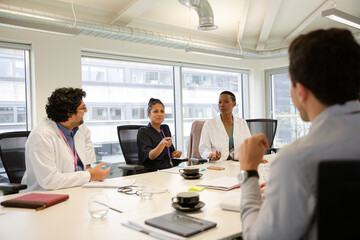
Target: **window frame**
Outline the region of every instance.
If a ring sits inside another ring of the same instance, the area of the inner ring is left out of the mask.
[[[268,118],[274,118],[273,110],[274,104],[274,96],[272,83],[271,79],[271,75],[277,74],[286,73],[289,71],[288,67],[280,67],[282,68],[277,68],[269,69],[265,70],[265,99],[267,100],[266,103],[266,116],[268,116]]]
[[[25,74],[24,78],[25,90],[25,127],[26,131],[32,130],[32,126],[34,121],[33,117],[36,115],[31,113],[34,111],[32,110],[33,102],[33,98],[31,94],[33,92],[32,88],[33,84],[32,83],[31,73],[32,65],[31,61],[32,49],[32,45],[30,44],[15,42],[0,41],[0,48],[4,48],[24,51],[24,66]],[[16,112],[14,117],[18,117]],[[17,113],[17,108],[16,107],[16,111]]]
[[[240,117],[244,118],[249,116],[250,109],[249,102],[249,78],[250,70],[239,68],[234,68],[219,66],[198,64],[185,62],[164,60],[153,58],[139,57],[116,54],[106,53],[91,50],[81,50],[81,58],[94,58],[106,60],[112,60],[129,62],[151,64],[169,66],[173,68],[173,84],[172,82],[174,97],[174,109],[172,109],[175,131],[176,140],[175,145],[177,149],[183,149],[183,141],[184,137],[183,128],[183,106],[182,91],[184,79],[182,77],[182,68],[191,68],[216,71],[237,73],[241,74],[240,79],[241,83],[239,86],[239,93],[241,93],[241,99],[237,99],[239,110],[242,113]],[[151,87],[151,84],[147,84],[146,79],[146,71],[143,72],[143,84]],[[160,83],[160,70],[158,74],[159,84],[156,84],[156,87],[167,86]],[[247,79],[244,79],[242,74],[246,74],[248,75]],[[130,84],[139,84],[132,82],[132,75]],[[124,78],[124,83],[127,83]],[[214,79],[210,80],[214,82]]]

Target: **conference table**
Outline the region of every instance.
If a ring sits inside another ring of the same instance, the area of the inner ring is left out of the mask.
[[[109,239],[154,239],[153,237],[122,225],[122,223],[135,219],[147,219],[164,214],[176,211],[172,206],[171,198],[180,192],[188,191],[189,187],[194,186],[204,180],[214,179],[222,177],[236,177],[239,171],[239,163],[232,161],[214,162],[196,165],[205,171],[200,172],[204,175],[199,179],[185,180],[177,171],[178,167],[173,168],[173,173],[159,171],[122,177],[122,179],[149,179],[153,182],[155,189],[167,192],[154,194],[151,200],[144,200],[137,196],[120,193],[114,188],[91,188],[77,187],[44,192],[57,194],[69,194],[69,199],[51,207],[38,211],[32,209],[1,207],[0,220],[0,239],[6,240],[19,239],[37,240],[78,239],[102,240]],[[187,215],[218,223],[216,227],[190,237],[190,239],[227,239],[242,235],[242,227],[239,212],[220,209],[220,203],[228,191],[217,190],[204,188],[200,193],[200,200],[206,205],[197,212],[186,213]],[[110,209],[106,218],[100,219],[93,219],[88,212],[88,199],[95,193],[105,193],[108,197],[110,207],[123,211],[122,213]],[[0,197],[0,202],[9,199],[22,195],[27,193],[20,193]],[[210,166],[224,167],[224,170],[211,170],[206,168]],[[230,191],[240,193],[240,187]],[[41,194],[45,191],[35,191]]]

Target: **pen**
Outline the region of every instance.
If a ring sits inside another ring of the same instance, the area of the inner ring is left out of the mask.
[[[93,201],[95,202],[104,206],[105,206],[114,211],[116,211],[120,213],[123,213],[123,211],[113,208],[106,204],[102,203],[98,201]]]

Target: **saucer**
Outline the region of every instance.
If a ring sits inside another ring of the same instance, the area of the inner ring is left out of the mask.
[[[198,201],[200,202],[193,207],[183,207],[181,206],[177,203],[172,203],[172,208],[173,206],[176,210],[186,212],[191,212],[200,210],[201,208],[205,206],[205,203],[201,201]]]
[[[202,177],[203,175],[204,174],[200,173],[197,175],[191,176],[183,174],[181,174],[182,177],[186,179],[198,179]]]

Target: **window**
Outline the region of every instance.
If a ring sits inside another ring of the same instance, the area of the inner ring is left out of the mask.
[[[159,79],[158,77],[159,73],[157,72],[146,72],[146,83],[151,84],[159,84]]]
[[[102,67],[91,66],[90,69],[90,81],[99,82],[105,82],[106,78],[106,68]]]
[[[281,69],[275,70],[267,71],[266,75],[268,79],[269,87],[269,94],[271,101],[268,101],[271,103],[270,108],[271,113],[270,116],[278,121],[277,133],[274,142],[274,147],[280,147],[286,145],[307,134],[311,125],[312,124],[302,121],[302,120],[297,109],[293,104],[290,95],[290,79],[288,78],[288,74],[287,69]]]
[[[0,132],[22,131],[30,129],[28,118],[28,95],[27,82],[29,78],[28,75],[29,68],[28,64],[29,54],[29,45],[20,45],[19,47],[25,50],[21,50],[8,48],[0,48]]]
[[[14,108],[12,107],[0,107],[0,123],[12,123],[16,122],[14,120]]]
[[[122,175],[116,165],[125,162],[120,147],[117,132],[117,126],[122,125],[147,125],[149,121],[147,114],[147,105],[150,98],[159,98],[165,105],[165,123],[169,125],[172,133],[175,134],[173,114],[174,105],[173,86],[173,67],[171,66],[124,61],[122,60],[113,60],[83,56],[82,59],[83,89],[88,93],[84,100],[88,108],[88,112],[84,115],[84,120],[91,131],[92,140],[94,144],[95,151],[98,162],[106,161],[112,165],[111,178]]]
[[[108,120],[108,112],[106,107],[92,107],[91,110],[92,120]]]
[[[243,117],[243,102],[241,88],[243,80],[247,80],[247,73],[229,72],[205,69],[187,68],[182,68],[183,78],[183,111],[184,145],[183,152],[186,157],[187,146],[192,123],[196,120],[206,120],[214,117],[219,113],[218,102],[219,94],[223,91],[231,91],[236,95],[237,101],[237,106],[234,108],[233,113],[238,116]]]
[[[123,76],[124,74],[123,69],[119,68],[117,68],[109,67],[108,70],[108,81],[111,82],[117,82],[119,83],[124,81],[124,76]]]
[[[144,71],[136,70],[132,70],[132,81],[130,82],[135,83],[144,83]]]
[[[165,85],[172,85],[172,72],[160,72],[160,84]]]
[[[110,55],[83,51],[82,64],[83,84],[82,88],[86,91],[87,95],[84,100],[88,108],[88,112],[84,115],[84,120],[90,129],[98,163],[104,161],[112,164],[111,177],[121,176],[120,170],[116,166],[124,161],[117,134],[117,125],[147,125],[149,121],[147,114],[147,106],[150,98],[158,98],[165,104],[165,124],[169,125],[172,134],[176,134],[175,143],[179,150],[183,151],[182,157],[186,157],[188,138],[193,121],[215,117],[218,113],[218,98],[221,91],[230,90],[237,96],[237,105],[234,110],[234,114],[243,117],[248,111],[247,100],[242,98],[247,96],[248,74],[235,69],[215,68],[203,66],[197,68],[189,64],[185,68],[183,63],[138,58],[133,57]],[[96,81],[91,77],[94,72],[104,74],[103,81]],[[175,132],[175,127],[182,129],[182,131]],[[91,69],[97,69],[92,73]]]
[[[132,119],[145,119],[145,108],[143,107],[134,107],[136,108],[132,108],[132,113],[131,115]]]
[[[111,120],[123,120],[124,118],[123,108],[121,107],[112,107],[111,106],[110,111]]]
[[[8,44],[0,42],[0,133],[16,131],[24,131],[30,129],[29,112],[28,104],[29,102],[29,89],[27,88],[29,80],[29,54],[30,46],[20,44],[10,44],[13,46],[8,46]],[[0,178],[8,178],[3,167],[1,160],[0,161]],[[16,49],[13,48],[14,45],[16,45]]]

